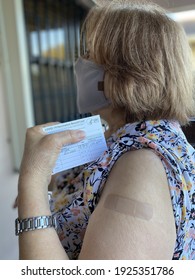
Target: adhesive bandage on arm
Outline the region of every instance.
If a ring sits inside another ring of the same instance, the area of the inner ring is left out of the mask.
[[[151,205],[147,203],[143,203],[143,202],[128,198],[127,198],[113,194],[109,194],[111,195],[108,195],[104,203],[104,207],[107,209],[115,211],[123,214],[128,215],[142,219],[146,220],[148,221],[152,219],[153,215],[153,209]]]

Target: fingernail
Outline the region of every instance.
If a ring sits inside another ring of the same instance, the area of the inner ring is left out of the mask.
[[[79,130],[79,131],[76,132],[76,136],[78,139],[82,139],[86,137],[86,135],[84,131]]]

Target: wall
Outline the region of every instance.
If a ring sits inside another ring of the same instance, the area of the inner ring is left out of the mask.
[[[9,111],[7,111],[7,115],[11,120],[10,125],[11,143],[13,158],[13,166],[15,169],[19,169],[23,150],[26,128],[34,125],[33,109],[29,70],[26,36],[25,31],[22,0],[12,1],[14,0],[0,0],[0,60],[2,67],[2,75],[5,87],[4,88],[4,92],[6,92],[6,97],[8,104]]]
[[[13,172],[13,166],[11,154],[11,150],[9,128],[9,122],[7,116],[6,96],[5,96],[2,83],[2,70],[0,64],[0,131],[0,183],[0,220],[1,224],[0,229],[0,260],[9,259],[18,259],[18,241],[14,234],[14,221],[17,215],[17,211],[12,208],[13,203],[17,194],[17,186],[18,174]]]
[[[7,117],[5,96],[4,96],[2,80],[2,72],[0,68],[0,127],[1,131],[0,136],[0,167],[1,165],[0,172],[0,176],[4,175],[8,172],[10,172],[12,168],[11,165],[11,158],[10,149],[8,128],[9,125]]]

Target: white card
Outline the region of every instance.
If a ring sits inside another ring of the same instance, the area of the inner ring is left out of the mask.
[[[67,130],[73,130],[78,129],[84,131],[86,135],[85,139],[77,143],[67,145],[63,147],[59,156],[56,162],[56,164],[53,170],[53,174],[78,166],[82,165],[89,162],[96,160],[100,156],[107,150],[107,146],[104,135],[103,130],[99,114],[95,116],[89,117],[73,121],[62,123],[56,125],[43,128],[44,132],[51,134]]]

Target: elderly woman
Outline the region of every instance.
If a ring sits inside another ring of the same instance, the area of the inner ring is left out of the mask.
[[[51,180],[52,169],[63,145],[82,140],[85,136],[82,131],[67,131],[51,135],[45,135],[40,125],[27,130],[26,141],[19,179],[18,194],[18,224],[24,224],[19,233],[20,259],[173,259],[195,259],[195,247],[194,243],[195,227],[195,151],[187,141],[180,127],[188,123],[190,118],[194,113],[193,85],[190,49],[184,32],[180,26],[168,17],[163,9],[153,4],[131,1],[111,1],[91,9],[83,26],[83,37],[87,52],[77,60],[75,67],[78,91],[78,108],[81,113],[99,114],[108,124],[108,129],[105,134],[107,140],[108,150],[95,161],[78,169],[63,173],[55,180],[52,198],[48,204],[47,187]],[[35,230],[39,226],[31,225],[33,219],[48,222],[43,229]],[[24,219],[28,220],[29,227],[25,226]],[[57,222],[57,229],[53,227]]]

